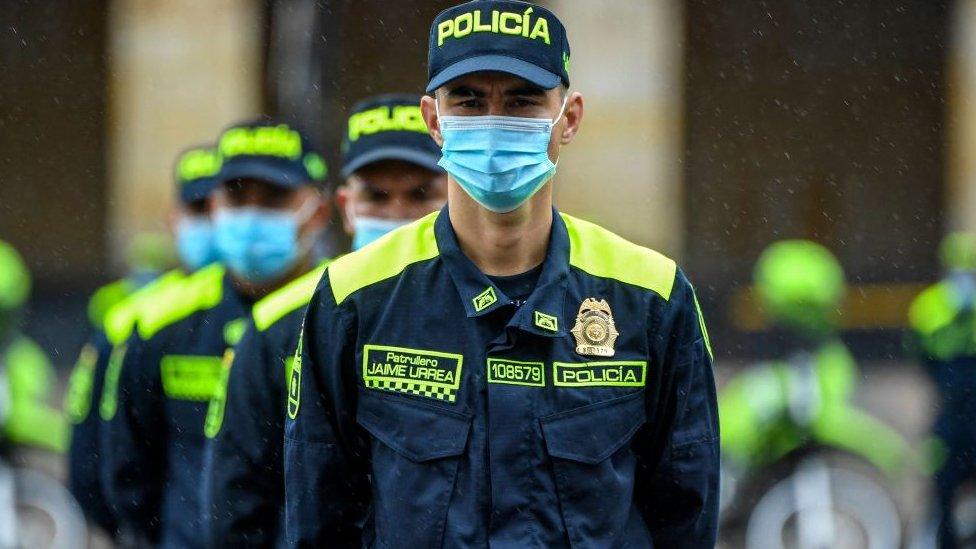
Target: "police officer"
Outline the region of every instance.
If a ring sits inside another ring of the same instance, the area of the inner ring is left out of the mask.
[[[968,480],[976,478],[976,397],[976,235],[969,233],[952,233],[945,238],[940,247],[940,255],[947,274],[943,280],[922,292],[914,301],[909,311],[909,324],[912,329],[915,349],[923,365],[935,383],[940,401],[932,433],[940,440],[943,455],[935,475],[936,511],[938,522],[938,547],[951,548],[959,546],[953,512],[959,487]]]
[[[235,351],[226,398],[216,398],[211,404],[206,433],[214,438],[209,446],[204,474],[211,546],[269,546],[284,542],[283,514],[284,500],[281,443],[283,436],[287,380],[305,308],[322,274],[323,266],[294,281],[258,302],[253,309],[253,318]],[[439,209],[446,199],[446,175],[437,163],[441,152],[428,133],[419,108],[420,96],[386,95],[367,99],[353,108],[343,142],[343,184],[336,192],[336,203],[356,250],[395,228]]]
[[[141,310],[152,305],[160,291],[183,278],[184,272],[193,272],[215,260],[210,216],[211,196],[215,186],[215,176],[220,166],[219,157],[211,146],[189,148],[178,156],[174,172],[178,201],[167,217],[175,238],[183,270],[174,269],[135,289],[100,315],[93,338],[82,349],[71,375],[65,401],[65,410],[73,426],[69,456],[69,488],[90,520],[109,533],[115,532],[115,520],[107,505],[98,480],[98,434],[101,421],[97,413],[91,413],[94,407],[97,411],[113,345],[121,345],[129,336]],[[120,362],[116,361],[116,374]]]
[[[30,293],[30,274],[19,253],[9,244],[0,239],[0,375],[5,406],[0,412],[0,442],[62,453],[66,448],[68,429],[61,412],[51,406],[48,402],[56,382],[55,371],[44,351],[31,339],[19,330],[21,315]]]
[[[203,544],[199,485],[204,443],[203,425],[208,404],[221,377],[223,355],[239,338],[253,303],[312,266],[311,245],[327,221],[327,205],[317,187],[325,176],[325,164],[300,132],[286,125],[264,119],[231,127],[221,135],[218,148],[222,161],[213,203],[214,240],[220,262],[203,268],[162,294],[153,306],[140,314],[136,330],[119,352],[123,357],[116,392],[105,391],[111,419],[100,433],[103,458],[102,483],[110,502],[116,507],[123,543],[138,544],[154,543],[166,547],[197,547]]]
[[[672,260],[589,223],[553,210],[551,181],[562,147],[574,140],[583,115],[583,96],[568,92],[569,47],[562,24],[543,7],[515,1],[475,1],[449,9],[436,16],[430,34],[429,83],[421,107],[432,136],[440,144],[449,181],[447,207],[330,264],[309,304],[290,381],[285,440],[286,517],[289,544],[300,546],[355,544],[404,547],[475,546],[711,546],[715,540],[719,464],[717,415],[709,344],[691,285]]]

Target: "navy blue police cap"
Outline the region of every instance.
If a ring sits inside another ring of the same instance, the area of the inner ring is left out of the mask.
[[[407,94],[387,94],[372,97],[357,103],[352,109],[342,143],[343,165],[341,175],[347,177],[366,165],[383,160],[399,160],[408,162],[436,172],[444,172],[438,164],[441,156],[441,150],[429,134],[420,110],[420,96]]]
[[[316,152],[309,138],[301,131],[286,123],[268,118],[234,125],[223,131],[216,146],[223,162],[216,182],[221,183],[237,179],[255,179],[286,187],[297,187],[308,184],[323,184],[327,171],[326,164],[322,156]]]
[[[208,198],[216,186],[216,178],[221,166],[220,156],[212,146],[199,146],[184,150],[177,158],[174,176],[180,201],[186,204]]]
[[[495,71],[515,75],[545,89],[552,89],[560,83],[569,86],[570,47],[564,26],[552,12],[540,6],[516,0],[475,0],[444,10],[435,18],[430,31],[428,66],[429,81],[426,90],[429,94],[449,81],[474,72]]]

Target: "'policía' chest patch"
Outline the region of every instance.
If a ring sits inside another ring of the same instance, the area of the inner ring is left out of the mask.
[[[414,395],[454,403],[461,380],[463,355],[435,351],[376,345],[364,345],[362,371],[363,381],[366,388]]]

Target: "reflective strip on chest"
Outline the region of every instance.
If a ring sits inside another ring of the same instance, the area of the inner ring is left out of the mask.
[[[460,383],[463,355],[434,351],[375,345],[365,345],[363,349],[363,381],[366,388],[410,394],[454,403]]]
[[[643,361],[601,361],[599,362],[573,363],[553,362],[553,380],[555,386],[568,387],[645,387],[647,362]]]
[[[168,398],[183,400],[207,402],[213,397],[220,384],[222,372],[222,357],[216,356],[167,355],[162,358],[160,364],[162,381],[164,392]]]

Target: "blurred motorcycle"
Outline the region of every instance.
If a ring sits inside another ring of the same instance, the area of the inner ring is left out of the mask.
[[[786,362],[766,364],[745,373],[730,382],[720,397],[720,414],[734,419],[723,422],[725,464],[722,525],[729,537],[749,548],[847,548],[890,549],[901,545],[902,525],[899,511],[885,485],[897,481],[913,454],[907,443],[889,427],[848,404],[853,360],[839,341],[830,343],[812,353],[796,353]]]

